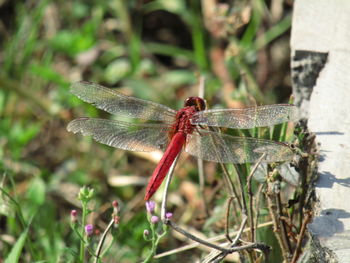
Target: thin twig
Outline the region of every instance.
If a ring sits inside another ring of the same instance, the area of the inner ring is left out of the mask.
[[[203,164],[203,160],[199,158],[197,158],[198,173],[199,181],[199,191],[201,195],[201,199],[203,200],[204,209],[206,214],[206,218],[210,216],[210,213],[207,202],[207,198],[205,194],[205,190],[204,185],[205,187],[205,180]]]
[[[241,204],[242,214],[246,215],[247,217],[247,211],[246,200],[245,196],[243,183],[242,178],[242,176],[239,171],[237,164],[233,164],[233,166],[235,169],[237,176],[238,180],[239,188],[241,192]]]
[[[173,249],[157,255],[153,258],[159,258],[175,254],[181,252],[186,251],[195,248],[202,246],[200,245],[202,244],[195,242],[192,243],[179,248]],[[225,234],[223,234],[218,236],[212,237],[207,239],[208,242],[217,242],[226,238]],[[273,222],[271,221],[265,223],[259,224],[257,228],[267,227],[273,225]],[[239,232],[240,231],[236,231],[232,233],[231,236],[232,237],[236,236]],[[244,233],[250,231],[250,229],[249,228],[245,228],[243,231]]]
[[[247,207],[245,195],[244,187],[241,174],[240,175],[238,167],[235,163],[234,166],[233,164],[234,168],[235,168],[238,180],[239,187],[241,194],[241,203],[240,207],[241,207],[242,218],[242,222],[241,226],[242,232],[245,225],[248,217],[247,212]],[[254,173],[262,159],[265,155],[265,152],[259,159],[256,165],[253,169],[253,173]],[[235,246],[239,239],[241,237],[237,235],[237,236],[233,242],[232,245]],[[227,255],[227,253],[223,253],[223,257]],[[254,222],[251,222],[251,228],[253,223]]]
[[[114,218],[112,218],[112,219],[103,233],[96,250],[96,256],[94,262],[94,263],[98,263],[99,258],[101,253],[104,242],[106,238],[108,232],[112,227],[114,223]]]
[[[248,218],[247,216],[244,216],[242,219],[241,225],[239,230],[238,230],[237,234],[235,238],[232,242],[231,246],[235,246],[238,242],[241,237],[242,234],[247,222]]]
[[[310,222],[311,218],[311,213],[309,212],[307,212],[302,224],[298,238],[295,250],[294,251],[293,257],[291,261],[291,263],[296,263],[298,259],[299,255],[300,256],[302,241],[304,237],[305,232],[307,228],[307,224]]]
[[[199,158],[197,158],[198,173],[199,179],[199,190],[201,195],[201,199],[203,200],[204,209],[207,217],[211,216],[210,215],[209,209],[207,204],[207,200],[206,196],[204,192],[205,180],[203,164],[203,160]],[[204,98],[205,86],[205,77],[204,75],[200,75],[199,79],[198,92],[198,97],[203,98]]]
[[[249,215],[250,219],[249,221],[251,229],[251,242],[255,242],[255,231],[253,206],[253,196],[251,184],[253,176],[261,162],[266,155],[266,153],[263,153],[254,166],[249,175],[247,179],[247,190],[249,198]]]
[[[229,196],[235,196],[238,201],[238,203],[240,207],[241,210],[242,208],[237,190],[235,188],[228,171],[226,167],[223,162],[220,161],[219,163],[223,171],[224,176],[223,177],[225,182],[225,186],[227,189]],[[214,148],[215,153],[216,151],[216,156],[219,157],[220,155],[218,150],[216,146],[219,143],[215,142],[215,141],[212,136],[209,137],[211,138]],[[212,131],[220,133],[221,131],[219,128],[215,127],[208,127],[209,131]]]
[[[271,247],[262,243],[249,243],[244,244],[246,245],[240,245],[242,246],[231,248],[236,250],[229,253],[219,252],[214,252],[214,253],[211,257],[206,260],[203,261],[203,263],[205,262],[209,263],[217,263],[222,261],[227,255],[228,254],[241,251],[245,249],[249,250],[258,249],[264,254],[265,258],[265,262],[267,262],[268,255],[270,251]],[[244,260],[245,259],[240,257],[241,260],[239,261],[243,262]],[[240,256],[244,254],[240,253]],[[257,246],[255,247],[254,248],[254,244]],[[240,248],[239,250],[236,248]]]
[[[178,226],[170,220],[169,219],[164,221],[167,225],[176,231],[197,242],[208,247],[218,250],[222,252],[231,253],[248,249],[258,249],[264,251],[268,250],[271,248],[270,247],[262,243],[249,243],[249,244],[237,247],[228,248],[228,249],[211,243],[201,239],[189,233]]]
[[[260,208],[259,210],[260,205],[260,202],[262,194],[261,193],[263,189],[266,184],[264,183],[265,184],[261,184],[258,189],[256,196],[257,196],[256,198],[256,202],[255,206],[254,206],[256,210],[255,213],[254,225],[254,229],[257,229],[258,227],[258,221],[260,213]],[[254,240],[256,240],[256,231],[255,233]]]
[[[242,234],[247,222],[248,218],[247,216],[243,215],[243,217],[240,228],[237,232],[237,234],[233,241],[231,241],[230,247],[232,248],[236,246],[239,242]],[[226,257],[230,252],[222,252],[219,254],[214,258],[212,259],[220,259],[220,260]],[[215,260],[214,262],[216,262]]]
[[[275,234],[275,236],[278,241],[280,247],[282,251],[282,255],[283,255],[285,261],[287,262],[289,261],[288,256],[288,250],[281,235],[280,230],[281,232],[280,226],[278,220],[279,217],[276,210],[276,206],[272,198],[272,197],[276,195],[274,194],[272,189],[270,189],[271,185],[268,185],[268,188],[266,193],[266,197],[268,205],[268,210],[269,208],[270,215],[274,223],[273,226],[273,230]]]
[[[231,205],[232,201],[233,203],[234,197],[229,197],[228,201],[227,202],[226,216],[225,231],[225,235],[228,240],[232,243],[232,240],[229,235],[229,218]]]
[[[242,220],[242,224],[244,221],[244,225],[245,224],[248,217],[247,212],[247,205],[245,195],[244,187],[243,185],[242,176],[239,171],[238,166],[237,164],[233,164],[234,169],[236,170],[236,174],[238,179],[239,188],[241,192],[241,206]],[[252,257],[251,251],[247,251],[249,256]],[[237,238],[236,243],[238,240]]]
[[[170,168],[166,177],[165,186],[163,194],[162,202],[161,207],[161,220],[165,221],[166,208],[168,191],[171,180],[173,175],[174,169],[178,160],[179,156],[181,153],[181,151],[180,151]]]
[[[199,84],[198,95],[200,98],[204,98],[205,86],[205,81],[206,79],[204,75],[201,75],[199,78]]]
[[[281,220],[281,217],[283,217],[283,214],[281,197],[280,190],[276,195],[276,201],[279,218],[278,218],[281,225],[282,235],[282,237],[285,243],[288,250],[288,252],[291,256],[292,253],[292,250],[291,245],[289,240],[285,221]]]
[[[165,220],[165,223],[173,229],[178,232],[182,234],[188,238],[199,243],[208,247],[210,247],[220,251],[226,252],[227,250],[227,249],[216,245],[201,239],[191,234],[178,226],[170,220]]]
[[[224,175],[225,184],[228,188],[230,197],[231,196],[234,196],[238,201],[238,202],[240,209],[242,209],[242,205],[237,190],[235,188],[229,175],[229,173],[226,167],[223,163],[220,162],[220,165],[223,171]]]

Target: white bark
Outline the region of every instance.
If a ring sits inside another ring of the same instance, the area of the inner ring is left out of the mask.
[[[310,98],[308,113],[308,128],[317,134],[316,140],[321,144],[320,149],[321,160],[319,164],[318,172],[320,177],[316,187],[316,193],[319,200],[319,214],[309,226],[309,230],[319,239],[322,245],[332,250],[337,256],[339,262],[350,262],[350,0],[296,0],[293,19],[291,44],[293,53],[297,50],[305,50],[313,52],[323,52],[328,53],[328,59],[318,77]]]

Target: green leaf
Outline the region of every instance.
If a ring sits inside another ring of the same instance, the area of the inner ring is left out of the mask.
[[[163,74],[163,78],[162,78],[166,84],[164,85],[171,86],[176,86],[187,85],[192,84],[196,82],[196,78],[195,74],[189,71],[185,70],[173,70]]]
[[[34,205],[41,206],[45,201],[45,197],[46,189],[45,182],[39,177],[35,177],[31,182],[30,186],[27,192],[27,196],[33,206]]]
[[[110,84],[114,84],[116,83],[127,75],[131,70],[131,66],[129,60],[124,58],[120,58],[110,63],[107,67],[105,73],[105,80]]]
[[[27,237],[28,233],[28,227],[21,235],[12,249],[10,253],[6,259],[4,263],[12,263],[19,262],[19,259]]]
[[[34,63],[29,66],[29,70],[35,75],[39,76],[45,80],[64,86],[67,86],[67,82],[64,79],[61,74],[57,73],[52,67],[51,65],[47,65],[35,63]]]
[[[73,56],[79,53],[87,50],[92,47],[95,43],[95,38],[92,34],[88,34],[91,32],[80,32],[74,31],[62,30],[56,34],[50,41],[50,44],[52,48],[58,51],[63,52],[71,56]]]

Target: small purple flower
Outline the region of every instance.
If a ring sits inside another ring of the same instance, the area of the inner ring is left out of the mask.
[[[171,219],[173,215],[173,213],[169,212],[168,211],[165,215],[166,220],[167,219]]]
[[[154,215],[151,217],[151,223],[153,224],[157,224],[155,223],[159,222],[159,217]]]
[[[71,211],[70,215],[71,223],[75,224],[77,221],[77,210],[71,210]]]
[[[152,213],[154,212],[155,208],[155,202],[153,201],[147,201],[146,204],[146,208],[147,212]]]
[[[87,236],[91,236],[93,233],[93,225],[91,224],[87,224],[85,227],[85,232]]]

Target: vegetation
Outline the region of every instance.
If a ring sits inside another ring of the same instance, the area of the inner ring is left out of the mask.
[[[159,216],[161,191],[154,197],[158,207],[151,213],[146,211],[143,199],[146,183],[159,158],[158,154],[143,154],[119,150],[94,142],[91,138],[74,135],[65,131],[68,121],[83,116],[110,118],[114,117],[78,99],[69,92],[70,83],[83,79],[118,89],[122,93],[164,104],[175,109],[182,107],[185,97],[198,95],[199,80],[202,75],[205,79],[204,97],[211,108],[229,108],[288,102],[291,91],[289,67],[289,33],[291,21],[292,1],[209,1],[183,0],[173,1],[159,0],[149,1],[123,0],[59,1],[45,0],[13,1],[0,1],[0,152],[0,262],[94,262],[98,243],[111,220],[114,224],[103,245],[102,262],[139,262],[148,258],[153,262],[193,262],[208,255],[208,248],[194,248],[156,259],[149,257],[150,253],[160,253],[187,245],[186,237],[171,230],[171,226],[158,222],[152,216]],[[238,199],[229,199],[220,165],[205,162],[203,170],[206,175],[204,190],[198,180],[198,168],[195,159],[183,154],[175,171],[169,192],[167,211],[172,212],[171,221],[197,235],[206,238],[224,234],[226,227],[231,233],[239,229],[243,218]],[[302,187],[285,183],[279,174],[266,175],[248,184],[253,194],[247,193],[247,177],[252,169],[250,165],[231,166],[227,168],[234,186],[239,184],[235,170],[241,175],[243,190],[248,200],[254,201],[254,213],[259,226],[255,240],[272,247],[270,262],[281,262],[282,258],[291,260],[304,235],[302,231],[307,221],[304,216],[310,197],[306,187],[309,179],[304,179]],[[244,131],[224,131],[233,134],[256,136],[277,140],[295,140],[292,126],[281,125],[274,128]],[[265,258],[262,253],[248,250],[240,254],[243,261],[252,262]],[[275,192],[271,198],[266,193],[272,182],[286,191]],[[272,233],[272,224],[283,225],[288,233]],[[238,253],[222,255],[228,263],[238,259]],[[249,231],[242,234],[242,241],[252,241]],[[282,205],[276,216],[276,205]],[[308,152],[311,147],[302,149]]]

